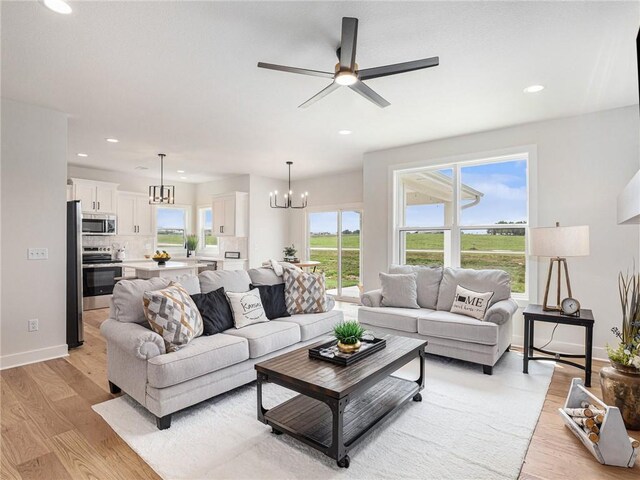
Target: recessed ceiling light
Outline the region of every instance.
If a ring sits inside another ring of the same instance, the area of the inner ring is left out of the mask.
[[[118,143],[119,141],[118,139],[114,138],[106,138],[106,141],[112,143]]]
[[[177,173],[185,173],[185,171],[183,170],[177,170]]]
[[[337,132],[341,135],[349,135],[353,132],[350,130],[340,130]]]
[[[55,12],[61,14],[70,14],[72,11],[71,7],[63,0],[42,0],[42,2],[46,7]]]
[[[185,176],[180,176],[180,179],[185,180],[188,178]]]
[[[77,153],[77,156],[80,157],[88,157],[88,154],[84,153]]]
[[[532,85],[527,87],[523,90],[524,92],[525,93],[536,93],[542,91],[545,87],[542,85]]]

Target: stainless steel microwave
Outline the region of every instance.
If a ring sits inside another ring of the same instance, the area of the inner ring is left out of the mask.
[[[112,215],[96,214],[83,214],[82,219],[82,235],[116,235],[116,216]]]

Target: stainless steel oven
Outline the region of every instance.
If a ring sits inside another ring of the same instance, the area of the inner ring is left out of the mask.
[[[117,281],[122,275],[122,270],[121,261],[116,260],[112,260],[112,256],[111,247],[83,247],[83,273],[82,277],[83,281],[83,297],[84,309],[88,310],[108,307],[110,302],[114,287]]]
[[[82,235],[116,235],[116,216],[112,215],[96,214],[83,214],[82,219]]]

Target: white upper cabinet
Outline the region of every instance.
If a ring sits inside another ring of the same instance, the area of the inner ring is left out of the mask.
[[[125,192],[119,192],[117,203],[117,231],[119,235],[153,235],[153,207],[149,204],[148,196],[144,194],[131,193]]]
[[[212,211],[213,215],[213,230],[212,234],[215,236],[223,236],[246,237],[248,232],[248,193],[242,192],[232,192],[227,194],[217,195],[213,197]]]
[[[73,199],[80,200],[82,212],[89,213],[96,213],[115,214],[117,209],[117,184],[111,183],[72,178]]]

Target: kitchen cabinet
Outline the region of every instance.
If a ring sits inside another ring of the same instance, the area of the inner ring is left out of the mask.
[[[119,235],[153,235],[153,207],[149,204],[148,196],[144,194],[131,193],[127,192],[119,192],[117,202],[117,230]]]
[[[117,209],[117,184],[112,183],[72,178],[71,181],[73,196],[74,200],[80,200],[83,213],[96,213],[115,214]]]
[[[213,235],[221,237],[225,236],[236,237],[246,237],[248,233],[248,193],[242,192],[232,192],[227,194],[215,195],[213,198],[212,210],[213,216]]]

